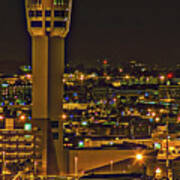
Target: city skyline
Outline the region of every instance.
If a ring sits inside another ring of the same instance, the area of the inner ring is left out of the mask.
[[[174,65],[179,62],[180,53],[179,52],[179,43],[180,37],[179,33],[180,25],[180,14],[178,10],[178,2],[176,1],[161,4],[154,1],[149,2],[139,1],[134,2],[126,1],[126,2],[115,0],[111,3],[107,0],[98,0],[98,2],[85,0],[84,1],[76,0],[73,6],[72,30],[67,39],[67,62],[72,64],[96,65],[97,60],[106,58],[113,64],[119,63],[129,59],[134,58],[148,64],[152,64],[157,63],[163,65]],[[2,2],[3,7],[0,16],[0,20],[2,25],[0,39],[0,60],[1,64],[0,71],[13,71],[22,64],[29,64],[31,59],[30,54],[30,37],[25,29],[26,25],[24,14],[24,0],[19,1],[15,0],[12,2],[8,0]]]

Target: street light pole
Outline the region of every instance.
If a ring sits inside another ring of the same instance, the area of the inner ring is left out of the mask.
[[[79,176],[78,175],[78,157],[76,155],[74,158],[74,165],[75,163],[74,169],[75,177]]]
[[[5,159],[5,151],[3,151],[3,159],[2,172],[2,180],[5,180],[5,167],[6,166],[5,162],[6,164]]]
[[[137,154],[136,155],[136,160],[141,163],[141,164],[143,167],[143,179],[146,179],[146,170],[147,168],[144,161],[143,163],[144,160],[144,158],[143,154],[139,153]]]
[[[113,163],[114,163],[112,159],[110,162],[110,171],[113,172]]]

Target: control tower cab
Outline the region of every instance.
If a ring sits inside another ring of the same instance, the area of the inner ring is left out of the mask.
[[[45,35],[54,36],[59,36],[63,38],[66,37],[67,33],[69,32],[70,20],[71,18],[72,0],[26,0],[26,13],[28,30],[31,36],[41,36]]]

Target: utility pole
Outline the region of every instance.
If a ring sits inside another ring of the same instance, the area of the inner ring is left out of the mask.
[[[166,173],[167,179],[169,176],[169,172],[168,174],[169,166],[169,155],[168,157],[169,153],[169,145],[168,141],[169,137],[168,128],[169,123],[168,122],[168,118],[166,121],[166,129],[167,127],[166,132],[167,130],[166,134],[167,132],[166,137]]]

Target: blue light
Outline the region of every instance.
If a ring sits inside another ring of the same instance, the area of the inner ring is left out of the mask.
[[[13,102],[10,102],[9,105],[13,105]]]
[[[16,114],[18,117],[20,116],[22,112],[21,111],[17,111]]]
[[[72,115],[69,116],[72,120],[74,116]]]
[[[66,95],[65,100],[68,101],[69,99],[68,95],[67,97]]]
[[[156,104],[156,102],[151,101],[146,104]]]
[[[5,88],[9,86],[7,83],[2,83],[1,86]]]
[[[75,92],[74,91],[73,96],[77,96],[79,95]]]
[[[130,108],[131,113],[134,109],[132,108]]]
[[[115,103],[114,102],[113,100],[111,101],[110,102],[111,105]]]
[[[109,145],[113,146],[114,144],[115,143],[111,141],[110,143],[109,141]]]
[[[1,106],[4,106],[6,104],[3,102],[1,102]]]
[[[149,121],[152,122],[155,120],[152,118],[150,118]]]
[[[147,91],[145,94],[145,97],[148,97],[149,95],[149,93]]]

